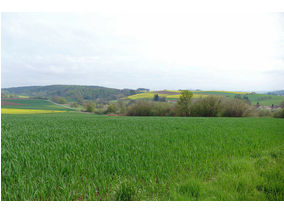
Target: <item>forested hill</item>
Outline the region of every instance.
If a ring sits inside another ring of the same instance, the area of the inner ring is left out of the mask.
[[[93,100],[99,99],[106,100],[114,100],[123,97],[135,94],[138,92],[136,90],[126,89],[121,89],[123,90],[96,86],[89,86],[67,85],[51,85],[49,86],[32,86],[18,87],[8,88],[2,89],[2,94],[8,94],[6,93],[12,94],[26,96],[41,98],[51,98],[56,96],[60,96],[69,99],[73,99],[78,100],[82,99]]]

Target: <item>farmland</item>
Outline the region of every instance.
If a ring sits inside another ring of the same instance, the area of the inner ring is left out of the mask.
[[[1,196],[2,200],[284,200],[284,120],[269,118],[209,118],[167,117],[120,117],[101,116],[72,112],[46,114],[16,115],[2,114],[1,138],[2,142],[1,163]]]
[[[37,109],[44,110],[59,110],[70,111],[70,109],[64,107],[59,105],[55,105],[55,104],[50,102],[46,100],[40,99],[2,99],[2,104],[1,102],[2,108],[15,109],[32,109],[39,110]]]
[[[247,97],[250,102],[254,105],[258,102],[262,105],[264,106],[279,105],[283,100],[284,102],[284,96],[271,95],[263,94],[258,94],[246,92],[223,91],[222,91],[192,91],[193,93],[193,99],[195,99],[205,97],[209,95],[214,95],[223,96],[231,99],[238,95],[243,98],[245,96]],[[161,97],[165,97],[169,100],[177,100],[179,97],[180,91],[176,90],[166,90],[162,91],[154,91],[142,93],[137,94],[129,96],[123,99],[137,100],[139,99],[148,100],[153,99],[154,95],[157,94]]]
[[[65,111],[59,110],[44,110],[26,109],[22,109],[6,108],[2,108],[1,111],[2,114],[35,114],[50,113],[54,113],[63,112]]]

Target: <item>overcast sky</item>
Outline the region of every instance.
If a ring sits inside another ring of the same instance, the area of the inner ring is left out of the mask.
[[[2,88],[21,86],[63,84],[88,85],[95,85],[116,88],[135,88],[143,87],[153,89],[192,89],[250,91],[275,90],[284,89],[284,14],[184,14],[166,13],[110,14],[64,13],[2,13],[2,69],[1,78]]]

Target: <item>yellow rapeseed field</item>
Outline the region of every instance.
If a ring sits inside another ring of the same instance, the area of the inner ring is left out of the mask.
[[[133,95],[126,97],[129,99],[135,100],[136,99],[150,99],[154,97],[155,93],[140,93],[138,94]],[[165,94],[157,94],[161,97],[167,97],[167,95]]]
[[[203,94],[193,94],[192,98],[199,98],[206,97],[209,95]],[[174,98],[178,99],[180,96],[181,95],[168,95],[165,97],[170,98]]]
[[[1,114],[35,114],[48,113],[52,113],[63,112],[65,111],[51,110],[42,110],[26,109],[22,109],[6,108],[1,108]]]
[[[150,93],[142,93],[129,96],[127,98],[132,100],[141,99],[150,99],[154,98],[154,95],[157,94],[160,96],[158,97],[162,97],[178,99],[180,96],[179,94],[173,95],[167,94],[163,94],[152,92],[148,92]],[[208,95],[202,94],[193,94],[193,97],[191,98],[196,98],[205,97]]]
[[[180,95],[178,94],[170,95],[172,94],[162,94],[158,92],[152,91],[150,92],[141,93],[133,95],[123,98],[124,99],[129,99],[133,100],[140,99],[150,99],[154,98],[154,95],[157,94],[160,96],[158,97],[163,97],[175,99],[178,99]],[[209,96],[206,94],[199,94],[198,92],[206,93],[207,92],[211,92],[220,93],[222,96],[222,93],[243,94],[241,95],[248,94],[248,92],[243,92],[225,91],[220,91],[212,90],[210,91],[192,91],[193,93],[193,97],[191,98],[199,98]],[[164,91],[171,92],[179,93],[182,91],[176,90],[166,90]]]

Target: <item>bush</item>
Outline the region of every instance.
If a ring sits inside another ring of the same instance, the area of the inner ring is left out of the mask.
[[[190,111],[191,99],[193,95],[193,93],[187,90],[182,90],[184,91],[181,91],[180,97],[177,103],[177,107],[178,113],[180,116],[188,116],[190,115]]]
[[[266,109],[261,109],[263,110],[258,110],[258,116],[261,117],[266,117],[271,116],[271,111]]]
[[[273,115],[273,117],[278,118],[284,118],[284,109],[280,109],[280,110],[275,111]]]
[[[155,116],[173,116],[177,113],[175,113],[175,109],[172,104],[163,102],[156,102],[158,103],[153,103],[152,110],[152,114]]]
[[[142,101],[138,101],[134,103],[127,108],[127,115],[132,116],[175,116],[176,114],[174,106],[172,104],[164,102],[158,102]]]
[[[225,99],[222,103],[222,116],[225,117],[242,117],[251,116],[255,114],[253,107],[252,107],[247,103],[239,99]]]
[[[125,114],[126,112],[126,106],[125,102],[124,102],[121,100],[119,100],[117,104],[118,108],[118,112],[121,114]]]
[[[138,101],[131,105],[127,108],[127,115],[132,116],[151,116],[152,114],[152,103],[148,101]]]
[[[73,101],[70,105],[70,107],[75,108],[76,108],[80,105],[78,103],[74,102]]]
[[[116,113],[118,110],[118,108],[116,104],[112,103],[113,104],[109,104],[108,109],[107,107],[106,113]]]
[[[85,106],[86,108],[86,112],[95,112],[96,107],[94,102],[88,102]]]
[[[56,96],[52,98],[52,101],[59,104],[66,104],[67,102],[67,101],[64,97]]]
[[[221,103],[223,98],[222,98],[218,96],[206,96],[208,97],[198,99],[198,100],[193,103],[190,108],[190,114],[191,116],[206,117],[215,117],[220,116],[221,112]]]
[[[129,103],[127,109],[126,115],[133,116],[177,116],[175,115],[184,116],[189,116],[212,117],[222,116],[225,117],[236,117],[257,116],[258,114],[255,108],[241,99],[228,99],[223,97],[217,96],[210,96],[198,99],[192,103],[190,102],[190,98],[188,98],[184,105],[176,104],[176,105],[169,103],[165,102],[143,101],[138,101]],[[261,116],[263,112],[260,112]]]

